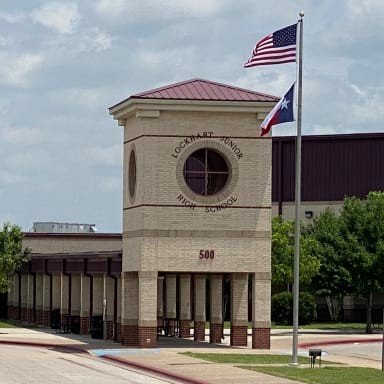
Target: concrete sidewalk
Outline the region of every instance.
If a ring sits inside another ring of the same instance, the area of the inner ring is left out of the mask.
[[[238,368],[230,364],[221,364],[206,362],[183,355],[179,353],[188,351],[210,353],[233,353],[256,354],[264,353],[277,354],[290,354],[292,338],[290,331],[273,331],[271,341],[271,350],[250,350],[251,338],[249,338],[249,348],[233,348],[229,346],[229,338],[227,334],[222,345],[214,345],[207,343],[168,337],[159,337],[159,347],[154,349],[139,349],[127,348],[119,344],[108,341],[94,339],[90,337],[71,334],[57,334],[52,330],[44,328],[27,329],[23,328],[2,328],[0,332],[0,343],[4,343],[41,346],[59,349],[63,348],[74,353],[88,353],[96,357],[105,359],[118,364],[123,364],[130,369],[140,371],[175,382],[191,383],[234,383],[243,384],[254,383],[273,384],[296,383],[292,381]],[[380,369],[381,365],[376,355],[369,359],[369,351],[362,356],[351,356],[349,345],[359,345],[363,343],[379,343],[382,339],[382,335],[371,335],[333,332],[329,333],[320,331],[307,332],[299,334],[299,354],[308,356],[308,348],[319,345],[323,350],[335,345],[339,349],[334,353],[326,352],[322,359],[323,365],[328,361],[339,362],[344,364],[358,366],[366,366]]]

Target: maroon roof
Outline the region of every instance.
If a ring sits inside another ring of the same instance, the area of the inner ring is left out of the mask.
[[[140,99],[162,99],[185,100],[218,101],[251,101],[274,102],[279,100],[277,97],[237,87],[197,78],[189,80],[142,92],[131,96],[131,98]]]

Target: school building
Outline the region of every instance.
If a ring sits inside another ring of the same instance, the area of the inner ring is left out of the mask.
[[[252,320],[252,348],[270,348],[271,252],[271,216],[277,214],[292,218],[294,194],[294,138],[260,137],[259,128],[261,122],[279,99],[272,96],[202,79],[194,79],[133,95],[110,108],[110,113],[124,131],[123,190],[123,234],[25,232],[24,245],[32,250],[30,262],[14,277],[8,297],[8,318],[68,328],[75,332],[114,339],[128,346],[156,347],[158,333],[204,341],[206,321],[209,321],[209,342],[221,343],[224,317],[230,316],[230,345],[247,346],[248,321]],[[370,190],[384,189],[384,171],[379,161],[384,145],[384,135],[367,135],[309,136],[303,138],[303,220],[309,220],[325,206],[340,207],[345,194],[363,196]],[[361,163],[370,164],[369,172]]]

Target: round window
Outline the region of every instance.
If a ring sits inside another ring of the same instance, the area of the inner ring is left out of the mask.
[[[190,155],[185,162],[183,170],[184,179],[189,188],[195,193],[202,196],[209,196],[214,195],[222,190],[225,186],[229,177],[229,168],[225,159],[221,154],[214,150],[209,148],[201,148]]]
[[[132,150],[130,154],[129,163],[129,193],[132,199],[134,197],[136,186],[136,156],[134,151]]]

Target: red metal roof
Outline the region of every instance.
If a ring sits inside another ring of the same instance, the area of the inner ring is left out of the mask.
[[[197,78],[189,80],[142,92],[131,96],[130,98],[139,99],[158,99],[189,100],[212,101],[251,101],[274,102],[279,100],[277,97],[220,83],[219,83]]]

